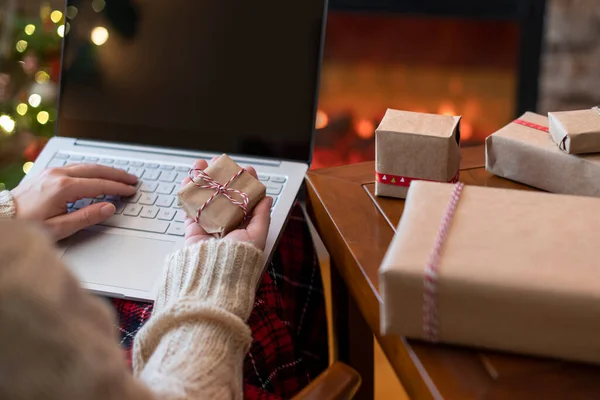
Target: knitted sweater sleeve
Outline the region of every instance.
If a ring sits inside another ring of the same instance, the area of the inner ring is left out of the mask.
[[[6,190],[0,192],[0,220],[5,219],[12,219],[15,215],[15,206],[14,201],[10,192]]]
[[[183,249],[171,256],[162,278],[152,317],[138,334],[134,343],[133,360],[135,374],[162,399],[243,399],[242,373],[243,360],[251,344],[251,331],[245,323],[249,316],[253,306],[256,287],[262,275],[262,253],[252,245],[225,241],[209,240]]]

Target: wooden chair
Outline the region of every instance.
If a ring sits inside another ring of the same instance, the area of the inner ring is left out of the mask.
[[[344,363],[336,361],[331,365],[313,381],[293,398],[295,400],[343,400],[352,399],[360,386],[361,382],[361,377],[356,371]]]

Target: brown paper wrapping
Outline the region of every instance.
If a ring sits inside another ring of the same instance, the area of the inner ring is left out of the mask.
[[[600,199],[560,195],[538,192],[465,186],[442,251],[438,283],[438,310],[441,342],[596,363],[600,363],[600,260],[597,247],[600,242]],[[380,288],[383,299],[381,311],[382,330],[386,334],[396,334],[414,338],[425,338],[422,321],[423,297],[423,272],[454,185],[428,182],[416,182],[411,185],[401,221],[380,269]]]
[[[459,129],[460,117],[420,113],[388,109],[385,115],[376,131],[376,173],[420,179],[447,182],[452,180],[458,172],[461,158],[459,144],[460,138]],[[376,182],[375,191],[376,195],[402,198],[406,197],[408,187]]]
[[[486,168],[490,173],[547,191],[558,193],[591,196],[600,196],[600,154],[592,154],[579,156],[569,155],[560,150],[547,132],[514,123],[510,123],[486,139]],[[533,113],[525,113],[520,119],[547,127],[549,118]]]
[[[218,195],[210,204],[206,206],[200,217],[199,224],[210,234],[221,237],[239,226],[244,218],[243,210],[238,206],[234,204],[223,195]],[[178,196],[179,204],[190,218],[195,219],[198,210],[215,191],[214,189],[201,189],[190,182],[179,191]],[[244,172],[231,183],[229,187],[239,190],[247,194],[249,198],[248,214],[255,206],[266,195],[266,187],[249,173]],[[203,171],[223,185],[242,168],[224,154]],[[241,200],[240,195],[232,194],[235,199]]]
[[[600,107],[595,107],[591,109],[571,111],[553,112],[548,112],[550,132],[554,140],[560,149],[570,154],[580,154],[600,152]]]

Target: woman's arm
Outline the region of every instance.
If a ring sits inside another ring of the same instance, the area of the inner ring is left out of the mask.
[[[115,315],[103,300],[85,292],[76,280],[61,263],[49,238],[39,230],[16,221],[0,221],[0,398],[5,399],[17,398],[22,400],[47,399],[133,400],[154,398],[150,391],[132,376],[128,369],[124,354],[118,346]]]
[[[250,346],[252,333],[245,323],[253,307],[255,291],[262,274],[262,252],[251,244],[222,240],[209,240],[200,242],[176,253],[170,258],[164,274],[152,317],[137,335],[133,350],[134,372],[162,399],[243,399],[242,373],[243,360]]]

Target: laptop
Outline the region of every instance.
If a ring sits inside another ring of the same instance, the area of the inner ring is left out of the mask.
[[[111,201],[117,205],[117,214],[102,224],[80,232],[61,243],[60,255],[86,288],[101,295],[147,301],[153,300],[157,282],[168,254],[183,246],[184,240],[184,213],[177,205],[176,194],[194,161],[226,153],[242,166],[252,165],[274,201],[272,220],[264,256],[265,266],[269,260],[296,198],[311,160],[327,0],[308,0],[289,2],[266,0],[255,2],[232,0],[127,0],[100,2],[85,0],[68,0],[63,52],[56,136],[49,141],[25,179],[33,179],[45,169],[76,163],[97,163],[123,169],[138,176],[140,182],[136,196],[124,199],[108,196],[80,200],[68,206],[71,211],[99,201]]]

